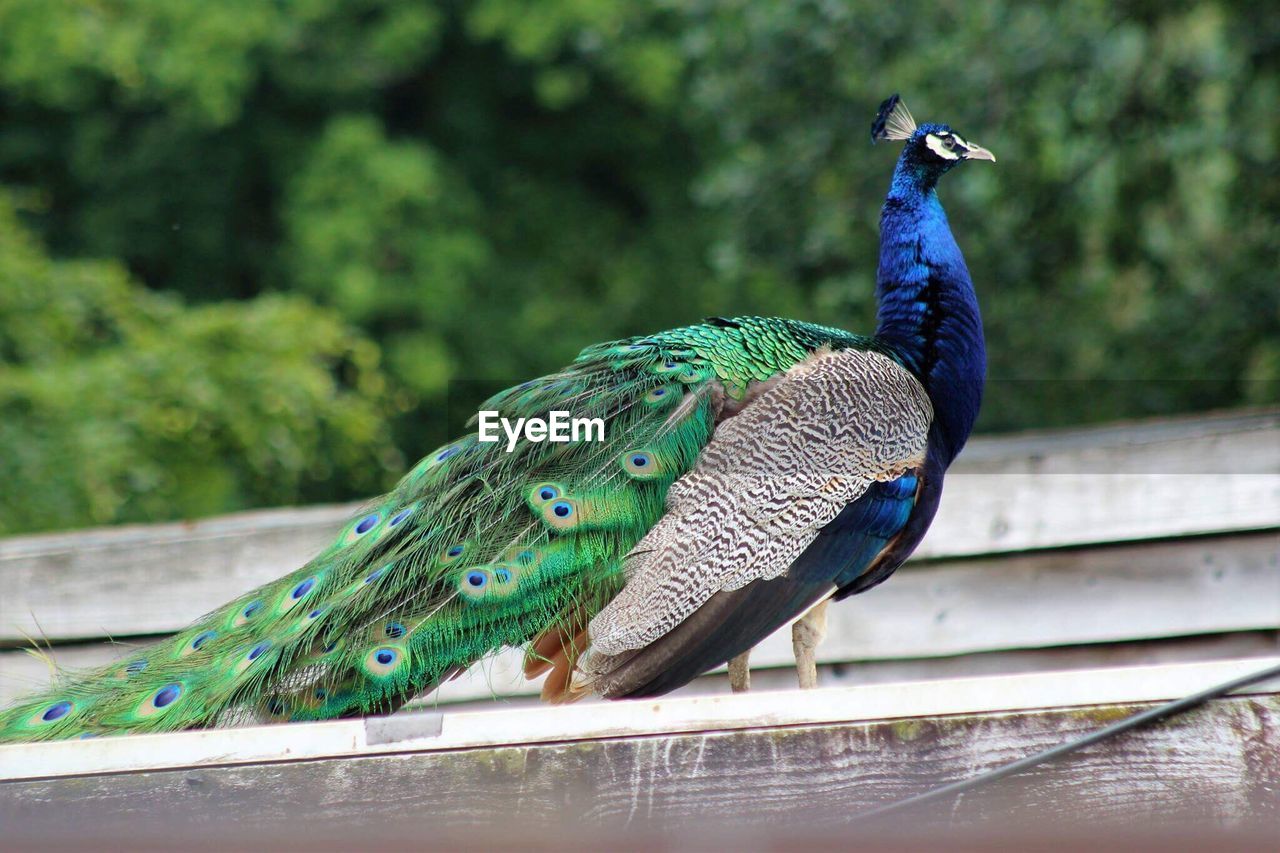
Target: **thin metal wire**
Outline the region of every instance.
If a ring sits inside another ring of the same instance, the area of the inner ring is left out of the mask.
[[[1198,706],[1210,700],[1247,686],[1276,677],[1280,677],[1280,663],[1261,670],[1242,676],[1180,699],[1169,702],[1114,723],[1080,738],[1006,764],[971,778],[941,786],[914,796],[880,806],[855,815],[853,821],[862,821],[901,811],[928,802],[962,793],[1052,760],[1141,726],[1158,721]]]

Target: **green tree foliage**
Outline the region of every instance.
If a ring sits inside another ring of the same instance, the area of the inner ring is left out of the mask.
[[[188,308],[177,297],[145,291],[115,262],[50,261],[17,222],[11,205],[0,202],[0,449],[0,534],[115,521],[199,516],[259,504],[348,496],[351,489],[374,490],[401,461],[388,440],[389,396],[375,345],[353,333],[334,314],[295,297],[274,296]]]
[[[589,342],[687,323],[709,314],[778,313],[860,329],[872,327],[878,208],[895,152],[868,145],[868,122],[881,97],[898,90],[921,120],[941,118],[998,153],[997,166],[968,168],[942,191],[984,302],[993,381],[980,427],[1000,429],[1273,401],[1280,390],[1280,289],[1275,286],[1280,23],[1251,2],[868,3],[851,0],[448,0],[231,0],[213,4],[179,0],[0,0],[0,180],[22,198],[25,221],[56,259],[109,258],[78,278],[115,282],[116,316],[167,330],[174,371],[162,382],[128,378],[161,334],[119,335],[110,352],[58,344],[44,361],[3,351],[5,381],[31,398],[77,384],[95,390],[117,372],[111,405],[63,399],[59,432],[26,432],[14,472],[21,494],[47,493],[60,518],[6,508],[9,529],[207,512],[229,507],[363,493],[389,478],[385,422],[405,454],[416,457],[461,425],[473,386],[515,381],[555,367]],[[200,411],[200,387],[239,414],[217,442],[182,454],[142,430],[127,442],[110,436],[152,408]],[[260,367],[263,381],[319,394],[287,418],[248,401],[236,363]],[[57,336],[59,301],[0,316],[0,340]],[[108,475],[83,472],[85,447],[66,437],[78,429],[118,448]],[[72,277],[79,263],[40,260],[44,274]],[[316,303],[363,331],[354,338]],[[368,338],[380,347],[388,386],[371,352]],[[402,414],[382,421],[390,399]]]
[[[695,113],[716,117],[727,147],[700,179],[703,200],[732,217],[717,243],[718,275],[764,277],[776,287],[800,287],[821,315],[854,314],[869,323],[874,275],[875,198],[888,156],[862,148],[863,114],[849,109],[862,92],[901,91],[921,121],[937,115],[997,152],[1000,164],[950,181],[941,191],[983,300],[994,380],[989,397],[982,424],[1006,428],[1276,400],[1276,341],[1280,339],[1280,293],[1274,272],[1280,193],[1276,175],[1278,115],[1276,28],[1258,20],[1253,3],[1148,4],[1079,0],[1065,4],[985,3],[875,6],[833,3],[705,5],[688,37],[699,43],[698,84],[692,87]]]

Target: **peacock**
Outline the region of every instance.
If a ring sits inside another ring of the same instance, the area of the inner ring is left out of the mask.
[[[0,741],[34,741],[275,721],[304,721],[388,713],[502,648],[523,647],[526,676],[546,675],[542,697],[556,703],[592,693],[611,698],[660,696],[729,661],[734,689],[745,688],[746,656],[761,639],[791,622],[802,687],[815,683],[813,651],[823,632],[826,605],[884,582],[919,544],[938,508],[945,471],[965,444],[979,410],[985,373],[983,330],[974,287],[935,190],[940,177],[962,162],[995,158],[944,124],[917,124],[896,94],[881,105],[871,138],[904,142],[882,210],[876,333],[871,337],[786,318],[715,317],[684,328],[590,346],[563,370],[499,392],[480,407],[486,416],[531,422],[566,412],[603,423],[603,434],[570,440],[491,441],[476,428],[424,457],[391,490],[351,520],[328,547],[299,569],[230,601],[174,636],[97,670],[62,673],[50,688],[0,712]]]

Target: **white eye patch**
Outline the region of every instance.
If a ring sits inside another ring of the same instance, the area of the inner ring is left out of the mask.
[[[955,150],[950,150],[945,147],[943,138],[934,134],[926,134],[926,141],[928,148],[941,158],[951,160],[956,160],[960,158],[960,153]],[[959,142],[958,136],[955,141]]]

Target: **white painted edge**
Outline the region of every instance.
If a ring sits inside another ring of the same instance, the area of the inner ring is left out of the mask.
[[[794,726],[1171,700],[1280,663],[1280,656],[1167,665],[1112,668],[845,687],[556,707],[455,713],[421,712],[374,718],[283,726],[277,725],[0,746],[0,783],[9,781],[394,754],[405,754],[689,733]],[[1247,694],[1280,693],[1280,678],[1239,691]]]

